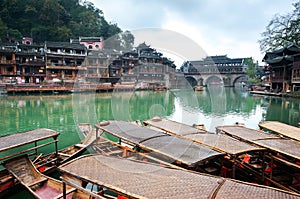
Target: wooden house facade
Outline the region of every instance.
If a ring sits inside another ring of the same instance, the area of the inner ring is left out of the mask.
[[[28,44],[24,43],[20,44],[0,44],[0,82],[5,83],[33,83],[38,84],[46,82],[68,82],[72,83],[78,80],[89,83],[109,82],[114,83],[118,82],[135,84],[142,83],[160,85],[169,87],[170,81],[175,75],[175,66],[173,62],[162,54],[144,43],[138,46],[135,50],[122,53],[118,51],[109,49],[101,49],[101,46],[89,46],[85,43],[80,44],[80,41],[88,42],[88,38],[81,38],[81,40],[73,40],[70,42],[51,42],[47,41],[43,44]]]
[[[84,67],[86,67],[85,80],[89,82],[98,82],[100,78],[107,78],[112,77],[114,73],[112,73],[114,72],[109,70],[109,66],[113,61],[113,60],[117,59],[121,56],[120,52],[113,50],[104,49],[102,50],[88,50],[87,55],[83,64]]]
[[[289,45],[274,51],[266,53],[263,59],[267,64],[265,71],[265,83],[270,84],[271,89],[277,92],[283,92],[296,91],[300,89],[300,47],[296,44],[291,44]]]
[[[46,76],[47,80],[51,80],[51,79],[55,78],[66,81],[70,80],[73,81],[77,78],[78,71],[86,70],[86,67],[83,67],[82,64],[87,56],[87,52],[85,46],[81,44],[72,43],[64,42],[45,42],[45,52],[46,70],[47,68]]]
[[[291,76],[292,89],[293,91],[298,90],[300,90],[300,52],[298,55],[294,56],[294,60],[292,68],[292,78]]]
[[[161,85],[169,87],[169,80],[175,77],[175,71],[176,67],[173,61],[163,56],[163,54],[157,51],[144,43],[142,43],[134,50],[136,51],[124,53],[122,59],[123,59],[122,82],[134,82],[137,84],[141,83]]]
[[[15,81],[17,76],[17,69],[16,56],[17,46],[14,44],[3,43],[1,44],[0,45],[0,80],[3,82],[8,83],[12,83],[12,81]]]
[[[16,55],[17,67],[17,82],[20,83],[39,83],[43,82],[46,78],[45,58],[44,55],[44,45],[20,44],[17,51]]]

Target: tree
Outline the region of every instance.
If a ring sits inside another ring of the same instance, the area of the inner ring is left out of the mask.
[[[271,20],[267,26],[265,31],[260,35],[262,35],[262,39],[258,41],[260,45],[260,49],[263,53],[264,52],[272,51],[278,48],[283,47],[288,44],[296,42],[296,43],[300,41],[300,3],[298,2],[292,5],[296,8],[291,13],[284,15],[275,15],[273,19]]]
[[[6,38],[9,43],[12,43],[21,42],[22,38],[22,34],[16,29],[8,29],[7,32],[7,38]]]
[[[7,27],[3,22],[0,17],[0,41],[6,40],[5,39],[7,32]]]
[[[79,36],[94,37],[98,37],[102,36],[106,39],[123,31],[115,24],[110,23],[106,21],[101,10],[95,7],[94,4],[86,0],[0,0],[0,40],[7,40],[14,41],[15,39],[19,40],[20,36],[24,36],[33,37],[35,42],[54,41],[67,41],[71,38],[78,38]],[[10,38],[7,37],[8,32]],[[119,40],[123,38],[115,38]]]
[[[126,30],[125,32],[121,34],[121,38],[122,42],[121,43],[124,50],[132,50],[134,43],[134,37],[130,31]]]
[[[256,69],[256,65],[253,61],[252,57],[248,58],[246,58],[244,62],[248,67],[246,74],[251,78],[254,78],[256,75],[257,70]]]
[[[255,84],[259,82],[259,79],[257,77],[257,66],[258,64],[253,62],[253,58],[251,56],[250,58],[246,58],[244,62],[248,67],[246,74],[248,75],[249,79],[250,80],[248,80],[250,84]]]

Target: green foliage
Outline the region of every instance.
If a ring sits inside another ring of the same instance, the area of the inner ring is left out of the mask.
[[[250,58],[246,58],[244,62],[248,67],[246,74],[250,77],[248,78],[255,78],[256,76],[257,71],[256,66],[258,65],[254,63],[252,57]]]
[[[134,36],[130,33],[132,32],[126,31],[122,34],[122,45],[125,50],[127,49],[131,49],[133,47],[134,43]]]
[[[18,31],[20,30],[14,29],[8,29],[7,32],[6,36],[8,41],[12,43],[14,43],[18,41],[21,41],[22,37],[22,34]]]
[[[278,48],[284,47],[286,45],[290,43],[299,42],[300,40],[300,2],[298,2],[294,4],[294,9],[292,12],[285,15],[275,15],[272,20],[271,20],[267,26],[265,31],[261,34],[262,38],[259,42],[261,51],[264,52],[272,51]]]
[[[7,29],[6,23],[5,25],[0,17],[0,40],[1,42],[3,37],[4,39],[7,33],[8,27]]]
[[[8,41],[19,40],[23,36],[32,37],[35,42],[54,41],[69,41],[70,38],[77,38],[80,36],[89,36],[98,37],[102,36],[106,39],[123,31],[115,24],[110,23],[106,21],[101,10],[95,7],[93,3],[87,1],[77,0],[0,0],[0,37],[1,41]]]
[[[114,35],[106,40],[105,42],[105,46],[106,48],[115,49],[121,51],[131,51],[133,47],[134,41],[134,36],[128,31],[124,31],[126,32]]]

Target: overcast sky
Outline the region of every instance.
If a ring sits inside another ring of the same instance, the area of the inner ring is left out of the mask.
[[[282,14],[291,13],[294,8],[292,4],[298,0],[88,0],[94,3],[96,7],[103,11],[106,20],[113,23],[117,23],[122,30],[128,30],[133,32],[153,28],[175,31],[175,33],[181,34],[192,40],[189,42],[195,42],[204,50],[207,55],[226,55],[231,58],[251,57],[260,62],[263,56],[260,51],[258,41],[261,37],[260,35],[268,24],[275,14]],[[149,37],[142,40],[154,47],[153,41],[148,41]],[[179,47],[186,40],[174,40]],[[174,31],[169,37],[173,37]],[[198,59],[194,57],[190,59]]]

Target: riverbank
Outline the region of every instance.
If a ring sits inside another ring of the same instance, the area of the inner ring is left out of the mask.
[[[67,83],[61,84],[55,83],[51,83],[53,84],[11,84],[1,85],[1,88],[2,94],[13,94],[11,95],[20,94],[34,94],[38,93],[42,94],[53,93],[65,93],[86,92],[107,92],[115,90],[113,89],[124,90],[129,90],[134,89],[134,85],[132,84],[112,84],[108,83],[102,84],[89,84],[77,83],[79,84]]]
[[[300,98],[300,92],[296,92],[284,93],[278,93],[266,91],[250,91],[249,90],[250,94],[261,95],[273,96],[282,97],[287,97]]]

